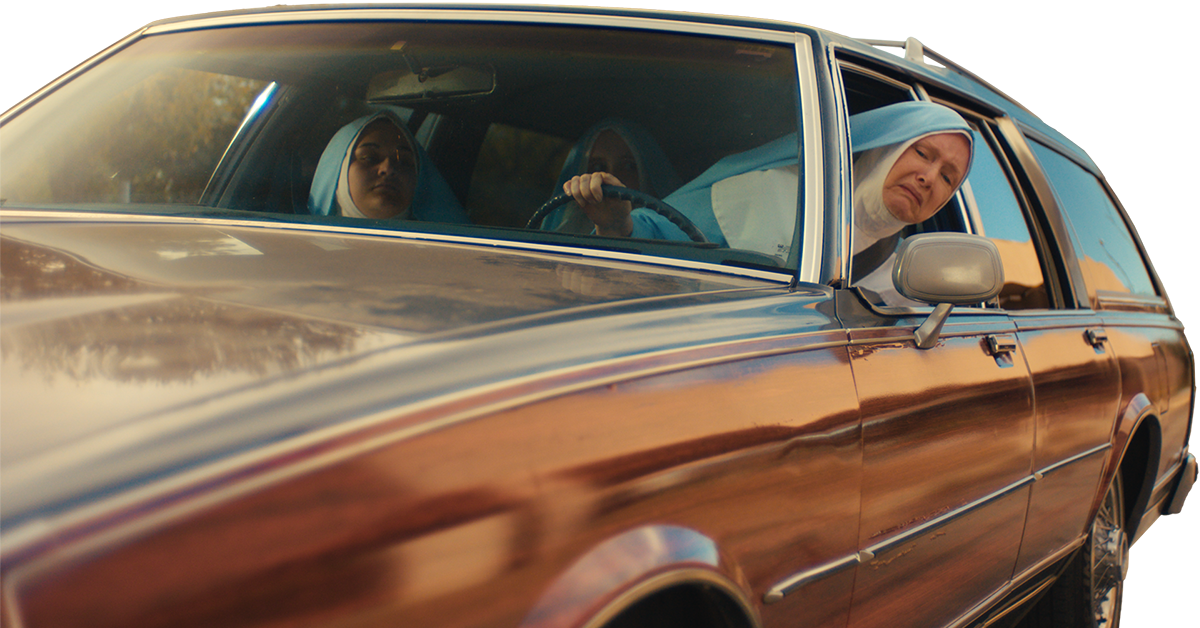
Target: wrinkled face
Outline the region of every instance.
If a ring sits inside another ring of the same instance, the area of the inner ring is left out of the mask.
[[[888,173],[883,185],[883,203],[898,220],[911,224],[922,222],[932,216],[945,204],[964,178],[970,161],[970,144],[964,135],[959,133],[941,133],[919,139],[904,151]]]
[[[588,160],[587,169],[589,173],[600,172],[606,172],[613,175],[620,180],[625,187],[641,191],[640,175],[633,152],[623,139],[615,132],[611,130],[605,130],[598,135],[594,143]]]
[[[390,218],[404,213],[410,206],[416,181],[416,157],[406,138],[394,124],[387,120],[381,119],[371,123],[358,138],[348,170],[349,193],[354,203],[365,216],[379,219]]]

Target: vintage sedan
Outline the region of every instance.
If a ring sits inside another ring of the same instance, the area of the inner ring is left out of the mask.
[[[1195,400],[1195,362],[1171,303],[1122,207],[1087,154],[1004,94],[919,42],[867,42],[788,23],[633,11],[366,6],[273,8],[153,22],[9,110],[0,121],[0,537],[3,627],[229,626],[810,627],[1115,626],[1129,547],[1159,516],[1179,512],[1198,473],[1187,443]],[[852,116],[908,101],[932,101],[956,111],[974,148],[968,176],[942,211],[898,234],[888,296],[861,278]],[[601,190],[690,226],[678,191],[765,145],[783,151],[789,194],[764,185],[732,199],[747,224],[770,225],[771,240],[705,237],[703,223],[683,240],[610,235],[560,192],[573,175],[624,170],[622,183]],[[361,163],[389,173],[383,182],[358,189]]]

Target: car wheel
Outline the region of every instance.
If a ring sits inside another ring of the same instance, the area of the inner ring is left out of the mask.
[[[1124,500],[1122,483],[1119,472],[1106,493],[1092,525],[1088,540],[1064,573],[1047,594],[1026,617],[1021,626],[1027,628],[1075,627],[1088,628],[1118,628],[1124,579],[1128,568],[1129,540],[1125,524]]]

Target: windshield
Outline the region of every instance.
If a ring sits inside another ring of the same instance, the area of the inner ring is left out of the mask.
[[[765,267],[788,266],[796,221],[796,176],[773,195],[784,200],[763,219],[782,234],[767,243],[730,234],[728,225],[758,211],[754,202],[711,203],[718,193],[738,198],[748,186],[717,185],[725,162],[770,144],[792,166],[798,156],[795,52],[792,47],[747,40],[603,28],[483,23],[391,22],[257,25],[166,33],[139,39],[8,120],[0,130],[0,196],[5,207],[266,217],[282,220],[442,232],[619,249]],[[622,186],[677,207],[710,242],[642,230],[606,238],[589,214],[571,202],[533,215],[573,177],[594,172],[612,173]],[[360,183],[354,176],[361,171],[385,181]]]

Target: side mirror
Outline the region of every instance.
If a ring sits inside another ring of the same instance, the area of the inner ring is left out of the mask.
[[[1004,273],[998,249],[989,239],[975,235],[952,233],[932,233],[917,235],[906,239],[896,251],[897,261],[893,269],[893,284],[900,294],[910,299],[936,304],[934,312],[915,332],[917,347],[925,349],[935,346],[941,328],[954,305],[977,303],[996,298],[1004,285]]]

